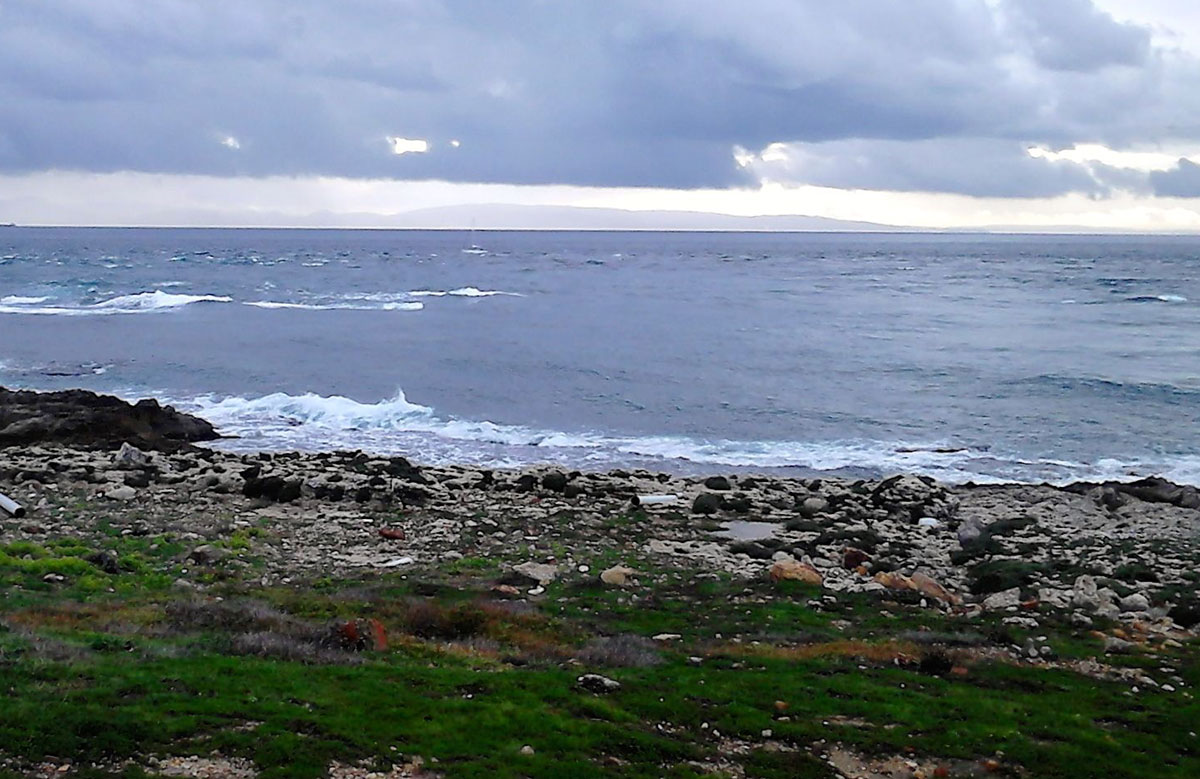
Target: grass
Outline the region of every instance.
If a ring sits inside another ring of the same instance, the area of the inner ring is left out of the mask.
[[[819,754],[834,742],[868,757],[899,755],[946,764],[997,757],[999,774],[1055,777],[1200,775],[1199,706],[1189,692],[1200,684],[1200,652],[1196,645],[1112,660],[1154,676],[1167,663],[1185,679],[1183,692],[1131,691],[1130,683],[1098,680],[1064,669],[1014,664],[987,650],[1020,644],[1032,634],[991,616],[971,621],[872,595],[830,595],[794,582],[746,581],[630,560],[643,586],[628,590],[601,586],[593,575],[608,558],[592,560],[593,576],[563,575],[536,604],[496,599],[489,588],[501,569],[486,558],[465,557],[436,568],[350,581],[330,578],[266,588],[204,570],[214,583],[203,598],[171,586],[183,567],[183,548],[168,537],[111,536],[104,543],[120,564],[109,574],[84,559],[97,551],[69,538],[0,545],[0,686],[7,694],[0,726],[0,755],[29,763],[51,758],[110,765],[151,755],[221,754],[252,759],[263,777],[320,777],[334,761],[387,765],[418,754],[438,773],[459,777],[711,776],[720,759],[734,759],[750,777],[834,776]],[[1102,641],[1059,620],[1044,619],[1040,632],[1062,657],[1095,657]],[[374,620],[387,629],[388,647],[380,652],[330,641],[342,624]],[[578,688],[575,678],[588,670],[603,674],[622,686],[599,696]],[[259,536],[247,532],[228,545],[251,552]],[[989,576],[1022,578],[1027,571],[1006,567],[981,571]],[[679,634],[680,639],[653,641],[661,633]]]

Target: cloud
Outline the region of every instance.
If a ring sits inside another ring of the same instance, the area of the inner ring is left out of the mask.
[[[0,17],[0,171],[135,171],[230,176],[326,176],[602,186],[717,187],[746,184],[747,168],[734,160],[734,147],[761,151],[778,142],[791,150],[789,164],[754,170],[775,180],[1017,196],[1071,191],[1097,195],[1139,182],[1121,173],[1097,176],[1100,164],[1029,158],[1023,149],[1097,143],[1113,148],[1159,142],[1200,142],[1200,66],[1183,52],[1159,50],[1145,28],[1113,20],[1087,0],[907,0],[903,3],[811,0],[682,0],[551,3],[533,0],[486,3],[469,0],[263,0],[259,2],[163,0],[151,15],[138,0],[3,0]],[[424,140],[428,149],[398,152],[394,139]]]
[[[1163,171],[1157,171],[1150,174],[1150,179],[1155,195],[1169,197],[1194,198],[1200,197],[1200,164],[1182,157],[1173,168]]]

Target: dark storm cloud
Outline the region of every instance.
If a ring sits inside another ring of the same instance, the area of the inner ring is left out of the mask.
[[[643,1],[435,0],[240,0],[139,2],[135,0],[0,0],[0,170],[130,170],[228,175],[307,174],[592,185],[719,186],[748,181],[731,156],[735,145],[756,151],[774,142],[817,144],[826,160],[789,169],[796,182],[1014,195],[1105,190],[1093,172],[1068,164],[1021,158],[1030,143],[1062,148],[1077,142],[1120,144],[1195,136],[1200,80],[1193,64],[1153,50],[1145,29],[1117,23],[1084,0],[908,0],[904,3],[863,0]],[[429,140],[427,154],[391,154],[389,136]]]

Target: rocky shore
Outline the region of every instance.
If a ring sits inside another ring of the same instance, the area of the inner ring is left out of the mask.
[[[1188,651],[1200,626],[1200,498],[1195,488],[1157,480],[1055,487],[1043,485],[947,485],[909,474],[879,480],[795,479],[746,474],[691,478],[643,471],[569,472],[553,467],[510,470],[428,465],[361,452],[231,454],[194,446],[210,434],[199,421],[138,403],[137,421],[104,433],[96,420],[58,425],[46,409],[65,402],[58,392],[39,413],[30,393],[7,393],[24,411],[0,404],[0,490],[27,509],[24,517],[0,515],[0,563],[26,549],[32,563],[54,544],[71,544],[82,563],[40,573],[38,586],[65,592],[95,569],[112,592],[137,566],[113,549],[126,540],[148,555],[159,554],[171,597],[218,601],[240,591],[319,587],[331,582],[405,581],[438,593],[448,580],[490,601],[522,606],[521,614],[574,608],[571,594],[610,593],[609,608],[663,608],[671,592],[697,610],[772,608],[802,588],[801,609],[830,616],[829,629],[878,641],[877,608],[910,610],[921,627],[903,634],[904,647],[923,647],[919,667],[958,673],[967,662],[997,662],[1076,672],[1126,685],[1128,695],[1151,690],[1191,697],[1190,684],[1174,661],[1141,659]],[[698,644],[679,645],[688,663],[767,640],[776,652],[802,652],[811,639],[763,623],[721,628]],[[864,775],[880,767],[866,756],[827,745],[811,747],[841,776]],[[706,582],[721,582],[738,596],[718,603],[700,594]],[[604,695],[621,685],[602,675],[587,688]],[[693,641],[683,630],[636,638]],[[85,398],[85,405],[107,415],[127,412]],[[1064,649],[1077,640],[1094,641],[1092,653]],[[721,765],[728,775],[747,775],[739,764]],[[910,766],[894,776],[933,775]],[[20,436],[35,427],[43,433],[31,443]],[[584,653],[562,662],[588,663]]]
[[[794,479],[740,475],[688,478],[647,472],[567,473],[553,468],[501,471],[469,467],[434,467],[358,452],[237,455],[208,450],[145,452],[127,444],[115,452],[52,447],[9,447],[0,451],[0,488],[29,508],[28,517],[3,521],[0,541],[63,533],[85,537],[99,529],[61,511],[62,500],[80,502],[82,515],[136,535],[171,533],[192,544],[190,558],[204,562],[221,553],[212,545],[240,529],[260,527],[272,541],[260,550],[265,580],[433,565],[475,555],[504,561],[522,595],[536,597],[539,586],[559,576],[581,577],[576,560],[614,553],[635,579],[638,564],[672,565],[742,577],[795,578],[819,584],[825,592],[909,593],[925,606],[970,616],[983,611],[1003,611],[1015,622],[1033,625],[1043,610],[1067,611],[1082,626],[1098,616],[1166,637],[1200,622],[1196,575],[1200,561],[1200,516],[1194,489],[1152,479],[1125,484],[947,486],[919,476],[898,476],[878,481]]]

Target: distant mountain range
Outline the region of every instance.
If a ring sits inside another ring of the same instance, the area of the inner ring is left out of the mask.
[[[802,215],[758,216],[737,216],[717,213],[682,211],[638,211],[610,208],[533,205],[480,204],[420,209],[401,213],[385,218],[388,226],[443,228],[515,229],[664,230],[781,231],[888,231],[905,229],[889,225]]]
[[[577,230],[781,231],[894,231],[908,229],[889,225],[802,215],[763,216],[736,216],[716,213],[681,211],[638,211],[608,208],[537,205],[468,204],[418,209],[390,214],[323,211],[300,215],[269,211],[169,210],[147,215],[146,224],[190,226],[199,225],[242,227],[256,226],[356,228]]]

